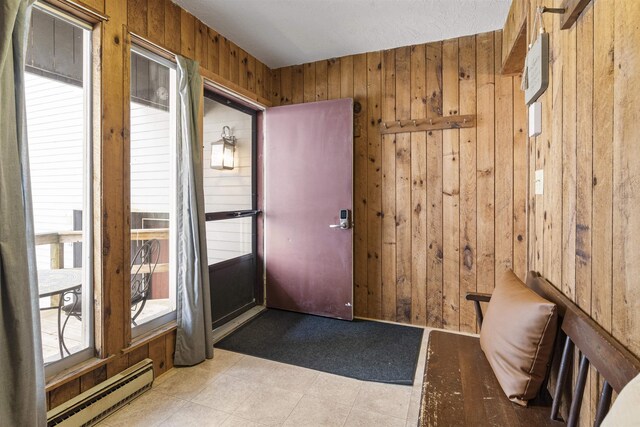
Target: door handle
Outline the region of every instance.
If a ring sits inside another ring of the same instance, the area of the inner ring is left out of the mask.
[[[350,210],[346,209],[341,209],[339,215],[339,224],[332,224],[328,227],[332,228],[347,229],[351,228],[351,214]]]

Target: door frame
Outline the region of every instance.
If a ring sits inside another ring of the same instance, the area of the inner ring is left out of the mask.
[[[247,254],[211,265],[207,264],[210,275],[214,272],[214,266],[221,267],[226,267],[246,261],[249,256],[253,257],[253,267],[255,271],[255,279],[253,285],[254,301],[226,315],[221,319],[212,323],[214,329],[257,305],[262,305],[264,301],[264,290],[261,265],[259,257],[259,242],[263,240],[259,233],[261,229],[258,224],[261,212],[259,208],[259,173],[260,169],[258,160],[259,152],[258,148],[259,130],[258,116],[263,112],[259,108],[250,106],[240,100],[236,99],[230,94],[221,94],[214,85],[208,85],[205,80],[203,90],[203,103],[204,97],[251,116],[251,153],[252,157],[251,164],[252,173],[251,184],[251,209],[247,210],[211,212],[205,212],[205,222],[246,217],[252,217],[252,243],[251,254]],[[203,150],[206,149],[206,144],[203,140]],[[204,132],[204,113],[202,127]]]

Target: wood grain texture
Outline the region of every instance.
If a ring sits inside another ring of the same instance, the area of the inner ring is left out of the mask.
[[[627,348],[637,354],[640,353],[640,290],[638,286],[638,277],[640,277],[640,265],[636,261],[640,256],[639,236],[640,232],[640,151],[637,144],[640,134],[637,124],[640,119],[640,113],[637,107],[640,99],[640,53],[638,46],[640,35],[637,24],[640,19],[640,2],[617,0],[615,4],[615,19],[614,46],[615,51],[614,76],[614,103],[613,162],[613,282],[612,296],[613,332]]]
[[[411,132],[410,139],[411,159],[410,163],[411,171],[411,268],[411,322],[417,324],[425,324],[427,320],[427,210],[427,188],[429,183],[427,177],[427,141],[426,132]],[[410,59],[410,73],[411,77],[410,88],[411,99],[410,110],[410,117],[418,119],[426,117],[427,107],[425,101],[427,97],[427,62],[426,49],[424,45],[411,46]]]
[[[476,58],[477,76],[477,109],[478,113],[477,126],[477,248],[477,291],[482,292],[491,292],[494,285],[495,273],[495,225],[494,221],[495,209],[495,162],[495,109],[495,59],[494,33],[485,33],[476,37],[477,54]]]
[[[476,247],[477,237],[477,200],[476,187],[477,177],[476,173],[477,165],[476,128],[460,130],[460,259],[460,327],[461,331],[476,332],[476,318],[473,307],[464,300],[465,292],[475,292],[477,288],[477,251]],[[459,82],[460,114],[476,114],[477,87],[476,76],[476,36],[470,36],[459,39]]]
[[[513,268],[514,195],[513,185],[514,181],[514,138],[513,125],[514,121],[513,88],[513,77],[496,75],[495,88],[495,218],[496,225],[495,230],[495,276],[499,277],[505,271]],[[501,34],[497,32],[494,42],[495,52],[500,52],[502,48],[502,39]],[[497,59],[494,66],[497,71],[500,64]],[[496,59],[500,56],[496,54]]]
[[[529,163],[527,128],[526,120],[527,116],[527,111],[524,99],[524,93],[520,90],[521,84],[521,77],[513,77],[513,110],[514,114],[513,125],[513,248],[513,270],[521,280],[525,280],[528,267],[528,246],[527,242],[528,222],[528,211]]]
[[[228,80],[235,84],[239,84],[239,80],[240,58],[239,60],[240,55],[239,48],[236,44],[229,40],[228,44],[229,48],[229,76]]]
[[[368,291],[368,274],[367,265],[368,261],[367,234],[367,168],[368,164],[367,145],[367,104],[367,59],[365,54],[353,56],[353,66],[351,71],[346,70],[349,79],[352,79],[353,85],[352,93],[355,104],[361,107],[354,109],[354,151],[355,155],[354,166],[354,290],[354,316],[368,317],[367,307]],[[306,70],[303,75],[304,80],[303,84],[305,95],[307,91]],[[315,81],[315,72],[312,77]]]
[[[207,68],[214,73],[219,74],[220,52],[220,35],[213,29],[209,28],[207,36],[207,45],[208,43],[207,52]]]
[[[613,265],[612,261],[613,241],[612,207],[613,201],[613,155],[614,75],[614,9],[604,2],[598,0],[594,5],[594,69],[593,98],[598,101],[593,103],[593,158],[592,245],[592,259],[604,261],[592,263],[592,307],[591,314],[606,330],[611,331],[612,325],[612,295]]]
[[[458,330],[459,326],[460,282],[459,277],[460,267],[459,263],[460,255],[459,247],[460,239],[460,154],[459,144],[460,131],[455,129],[443,130],[442,166],[443,170],[442,177],[443,186],[442,190],[443,198],[443,278],[447,279],[443,284],[443,312],[442,317],[443,327],[447,329]],[[443,115],[457,115],[459,110],[459,62],[458,58],[459,44],[457,39],[443,41],[442,67],[443,91]]]
[[[147,0],[128,0],[127,5],[127,23],[129,31],[130,31],[142,37],[147,37],[148,13],[148,5]]]
[[[207,48],[208,50],[208,28],[205,24],[200,21],[196,19],[194,30],[194,55],[193,59],[199,63],[203,67],[208,67]]]
[[[576,103],[577,99],[577,31],[575,26],[562,32],[562,51],[566,53],[563,64],[562,77],[563,94],[562,117],[562,247],[562,291],[571,298],[575,300],[576,241],[576,215],[577,203],[576,196],[577,184],[576,180],[577,164],[576,152],[577,148],[577,129],[576,125],[577,117]]]
[[[180,8],[170,0],[164,0],[165,6],[165,10],[164,14],[165,20],[165,33],[164,46],[169,50],[173,52],[180,52],[181,41],[180,40],[181,28]]]
[[[367,315],[373,318],[380,318],[381,314],[382,286],[381,257],[382,238],[381,231],[382,222],[381,189],[382,180],[381,165],[381,134],[377,131],[381,117],[382,87],[382,60],[380,52],[366,53],[367,59],[367,142],[368,161],[367,166],[367,289]],[[319,82],[318,77],[327,74],[323,70],[322,74],[316,73],[316,85],[322,89],[326,86],[325,79]],[[322,93],[321,89],[316,93]]]
[[[423,294],[427,296],[427,318],[426,324],[436,327],[442,327],[442,320],[443,258],[443,245],[442,190],[443,186],[442,173],[443,131],[428,131],[426,138],[426,182],[426,214],[426,241],[427,245],[426,262],[426,292]],[[434,42],[426,45],[426,74],[427,100],[426,117],[438,117],[443,116],[443,109],[442,42]]]
[[[160,45],[165,45],[165,4],[164,0],[148,0],[147,11],[147,37],[150,41]]]
[[[382,142],[382,244],[381,253],[382,285],[381,318],[387,320],[396,320],[396,200],[395,196],[396,176],[396,140],[395,135],[382,135]],[[384,96],[382,100],[382,120],[396,120],[396,104],[395,91],[396,87],[395,50],[386,50],[383,54],[383,84]]]
[[[315,65],[316,81],[315,92],[315,97],[316,101],[320,101],[327,100],[328,86],[328,67],[326,59],[321,61],[317,61]]]
[[[396,134],[396,272],[396,320],[410,323],[411,317],[411,210],[411,188],[410,184],[411,170],[411,149],[410,134],[406,133]],[[410,87],[411,70],[410,47],[396,49],[396,117],[408,117],[410,113]]]
[[[533,405],[525,407],[514,404],[506,398],[481,348],[477,337],[455,334],[442,331],[431,331],[430,336],[428,354],[428,365],[424,375],[419,427],[453,426],[480,426],[484,427],[505,426],[521,427],[536,426],[553,426],[561,424],[549,419],[550,407],[547,405]]]
[[[336,99],[340,98],[340,90],[341,86],[340,81],[340,59],[333,58],[327,61],[327,74],[328,86],[327,93],[328,99]]]
[[[185,10],[181,8],[180,13],[180,23],[181,21],[180,30],[181,28],[180,38],[181,42],[180,47],[180,54],[188,58],[194,58],[195,54],[195,29],[196,21],[195,17]]]
[[[77,378],[49,392],[49,402],[50,408],[54,408],[58,406],[72,398],[80,394],[80,378]]]

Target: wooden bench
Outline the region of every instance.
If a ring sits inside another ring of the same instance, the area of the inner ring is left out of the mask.
[[[506,397],[481,349],[478,337],[437,330],[430,333],[424,377],[419,426],[553,426],[566,424],[572,427],[577,425],[590,363],[605,380],[601,391],[594,425],[599,426],[610,408],[612,391],[618,392],[640,372],[640,361],[550,283],[535,272],[528,272],[527,286],[543,297],[557,305],[559,316],[559,328],[550,370],[538,396],[526,408],[513,403]],[[480,302],[490,302],[490,294],[468,293],[466,299],[475,303],[478,321],[481,327],[483,319]],[[573,391],[572,386],[574,352],[577,348],[580,361]]]

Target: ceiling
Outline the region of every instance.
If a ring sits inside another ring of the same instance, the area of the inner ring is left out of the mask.
[[[503,28],[511,0],[173,0],[178,4],[274,70],[280,67],[353,54],[405,46],[490,31]]]

